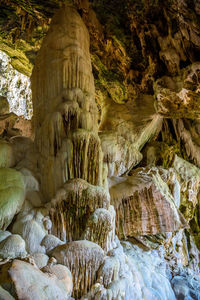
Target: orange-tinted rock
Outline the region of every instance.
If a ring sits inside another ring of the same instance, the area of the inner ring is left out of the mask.
[[[172,232],[186,225],[186,221],[180,213],[175,205],[174,200],[166,183],[162,179],[157,168],[147,169],[137,169],[131,176],[119,178],[116,182],[113,181],[110,190],[111,198],[111,202],[114,206],[116,211],[116,231],[119,237],[122,238],[137,235],[153,235],[159,233]]]

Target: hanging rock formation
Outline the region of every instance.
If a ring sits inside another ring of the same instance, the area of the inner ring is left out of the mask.
[[[156,113],[154,106],[154,98],[149,95],[144,95],[140,94],[136,99],[132,99],[125,104],[118,104],[108,99],[102,106],[102,117],[100,127],[100,134],[104,156],[104,161],[108,167],[108,177],[122,175],[128,172],[142,160],[142,155],[140,151],[146,142],[152,138],[160,129],[162,122],[162,117]]]
[[[139,169],[133,172],[132,176],[124,177],[120,179],[111,178],[111,186],[110,190],[111,198],[111,202],[114,206],[116,211],[116,230],[119,237],[122,238],[130,237],[136,235],[153,235],[166,232],[173,232],[186,225],[186,223],[183,217],[179,212],[177,208],[173,197],[166,183],[162,179],[159,173],[159,170],[155,168],[148,168],[144,169]]]

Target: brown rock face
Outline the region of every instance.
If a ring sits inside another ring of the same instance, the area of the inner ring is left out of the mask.
[[[79,15],[74,8],[66,6],[55,15],[52,21],[51,27],[38,54],[32,76],[34,119],[36,138],[36,147],[40,154],[39,167],[41,171],[41,184],[43,192],[47,199],[54,196],[57,189],[61,187],[67,180],[78,177],[84,179],[90,183],[96,185],[102,185],[102,154],[100,142],[97,132],[97,109],[94,97],[94,83],[91,66],[89,50],[89,36],[86,28]]]
[[[162,179],[157,168],[146,169],[139,169],[132,174],[132,176],[122,178],[118,180],[113,179],[110,190],[111,198],[111,202],[114,206],[116,211],[116,229],[117,233],[120,238],[130,237],[136,235],[154,235],[158,233],[171,232],[177,230],[181,227],[187,225],[183,217],[179,212],[175,204],[172,196],[166,183]]]

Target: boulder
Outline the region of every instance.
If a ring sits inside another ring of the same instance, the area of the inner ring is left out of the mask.
[[[4,259],[8,258],[12,258],[12,259],[21,257],[25,257],[27,255],[25,241],[20,237],[22,236],[17,235],[13,234],[15,235],[10,235],[0,243],[0,258]]]
[[[17,171],[13,169],[3,168],[1,168],[0,171],[0,229],[1,229],[5,230],[12,221],[12,220],[16,213],[18,213],[20,210],[24,201],[24,193],[25,191],[23,178],[21,174]]]

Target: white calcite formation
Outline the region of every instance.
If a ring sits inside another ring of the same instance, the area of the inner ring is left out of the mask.
[[[30,78],[25,75],[20,73],[12,67],[10,57],[4,53],[5,52],[0,51],[0,96],[6,96],[8,100],[9,104],[9,110],[19,116],[23,116],[29,120],[32,116],[33,112],[32,103],[32,94],[30,84]]]

